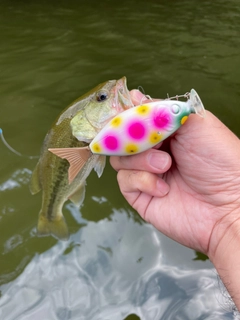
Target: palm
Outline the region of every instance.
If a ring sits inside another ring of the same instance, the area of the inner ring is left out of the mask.
[[[207,252],[209,239],[213,227],[215,222],[211,215],[209,214],[212,209],[213,211],[213,206],[203,200],[201,200],[198,193],[190,187],[186,180],[182,178],[182,177],[176,168],[172,168],[169,172],[164,175],[164,180],[169,184],[170,188],[168,195],[162,198],[154,197],[144,214],[147,221],[151,222],[156,228],[175,240],[186,246],[196,249],[203,252]]]
[[[226,165],[231,160],[222,145],[227,145],[231,148],[228,142],[228,132],[223,131],[223,135],[218,132],[219,127],[212,127],[206,134],[200,120],[193,120],[181,128],[176,136],[171,139],[170,148],[174,161],[172,167],[162,176],[164,181],[170,186],[170,191],[166,196],[161,198],[152,196],[145,193],[139,193],[134,202],[133,206],[143,217],[157,228],[168,236],[185,245],[207,253],[210,237],[214,226],[229,210],[225,209],[229,202],[235,201],[235,193],[226,193],[232,178],[231,167],[227,166],[230,170],[226,170]],[[208,114],[208,120],[210,126],[211,121],[217,121],[211,114]],[[220,179],[219,173],[225,171],[225,175]],[[216,149],[216,145],[221,147]],[[213,133],[209,136],[209,132]]]

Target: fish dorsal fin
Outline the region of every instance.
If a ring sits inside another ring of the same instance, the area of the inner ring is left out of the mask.
[[[69,169],[68,170],[68,176],[69,184],[73,181],[79,172],[90,157],[92,154],[88,146],[87,147],[71,148],[49,148],[48,150],[56,155],[61,158],[66,159],[67,159],[70,165]]]

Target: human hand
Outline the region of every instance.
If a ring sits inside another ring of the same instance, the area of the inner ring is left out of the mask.
[[[110,162],[114,169],[118,171],[117,176],[121,192],[132,207],[148,222],[152,224],[164,234],[184,245],[199,251],[203,252],[211,257],[215,254],[218,245],[227,230],[240,217],[240,143],[238,138],[219,120],[212,113],[207,112],[204,119],[191,115],[186,123],[171,137],[162,145],[161,150],[151,149],[143,153],[132,156],[122,157],[111,157]],[[143,95],[133,90],[135,105],[139,101],[143,102]]]

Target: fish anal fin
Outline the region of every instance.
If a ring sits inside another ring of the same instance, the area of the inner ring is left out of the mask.
[[[98,176],[100,178],[102,174],[106,164],[106,156],[101,156],[103,155],[99,156],[99,158],[94,168],[94,169]]]
[[[33,194],[33,195],[37,193],[42,189],[39,178],[39,162],[38,162],[34,170],[33,171],[31,178],[30,184],[29,186],[31,194]]]
[[[73,181],[79,172],[85,164],[92,154],[89,148],[90,147],[84,147],[80,148],[49,148],[48,150],[61,158],[66,159],[67,159],[70,165],[68,172],[68,176],[69,184]]]
[[[68,198],[78,207],[80,207],[84,200],[85,196],[85,186],[86,184],[84,180],[84,183],[80,185],[80,187]]]
[[[46,236],[51,235],[58,239],[63,240],[68,240],[69,237],[68,228],[64,218],[63,215],[57,217],[56,219],[50,220],[43,215],[40,214],[38,222],[37,230],[38,236]]]

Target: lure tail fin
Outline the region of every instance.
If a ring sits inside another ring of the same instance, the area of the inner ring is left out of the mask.
[[[68,240],[69,237],[68,228],[64,218],[62,214],[56,218],[52,220],[50,220],[44,215],[40,212],[39,217],[38,223],[37,230],[39,236],[46,236],[51,235],[58,239],[63,240]]]
[[[204,118],[206,113],[205,110],[204,106],[199,96],[195,90],[193,89],[191,89],[190,94],[190,99],[191,107],[193,108],[194,112],[195,113],[199,115],[199,116]]]
[[[77,148],[49,148],[48,150],[59,157],[65,159],[67,159],[70,165],[69,169],[68,170],[68,176],[69,184],[73,181],[79,172],[85,164],[92,154],[88,146],[87,147]]]

